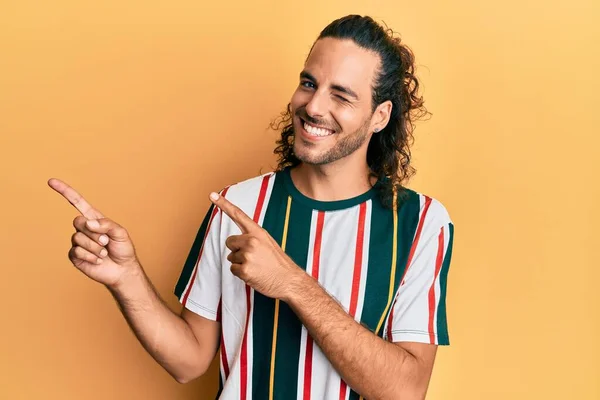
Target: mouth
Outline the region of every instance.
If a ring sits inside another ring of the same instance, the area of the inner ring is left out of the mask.
[[[305,135],[313,138],[324,138],[332,135],[336,132],[333,130],[312,124],[307,122],[299,117],[302,126],[302,130]]]

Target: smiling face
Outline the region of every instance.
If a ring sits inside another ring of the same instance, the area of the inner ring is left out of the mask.
[[[308,164],[319,165],[331,163],[351,155],[366,160],[368,142],[375,128],[382,128],[383,120],[388,121],[379,106],[373,114],[372,109],[372,86],[380,61],[378,55],[360,47],[350,40],[343,40],[331,38],[324,38],[316,42],[300,75],[300,82],[291,100],[291,108],[294,126],[294,154],[301,161]]]

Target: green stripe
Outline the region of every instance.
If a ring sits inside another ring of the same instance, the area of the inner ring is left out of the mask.
[[[175,295],[179,298],[181,297],[190,279],[197,261],[198,257],[213,210],[215,206],[211,205],[203,220],[203,221],[197,233],[194,241],[190,250],[177,283],[174,290]]]
[[[275,362],[274,387],[274,399],[286,400],[295,399],[297,395],[298,371],[301,343],[302,326],[301,322],[286,302],[280,302],[277,341],[277,348]],[[287,242],[286,247],[286,252],[298,266],[306,270],[309,247],[312,210],[299,203],[292,201]]]
[[[369,256],[367,277],[361,323],[374,332],[388,301],[391,269],[393,241],[393,210],[383,207],[379,201],[375,200],[372,203],[371,228],[369,242]],[[394,297],[405,270],[414,235],[418,226],[420,205],[419,195],[413,191],[407,190],[405,196],[398,200],[398,231],[397,258],[393,292]],[[349,399],[359,399],[359,394],[352,390],[349,394]],[[386,327],[385,322],[378,333],[378,337],[382,337]],[[392,307],[393,297],[386,315],[386,320]]]
[[[252,400],[269,399],[270,368],[272,347],[275,301],[255,291],[254,296],[253,321],[253,358],[247,361],[252,362]],[[287,205],[287,193],[279,173],[275,175],[275,179],[262,226],[281,246]]]
[[[372,201],[372,207],[369,246],[369,261],[361,323],[374,332],[388,302],[393,243],[393,210],[383,207],[379,201]],[[407,191],[407,196],[398,202],[398,235],[397,258],[393,292],[395,294],[403,274],[419,219],[419,195],[412,191]],[[377,335],[381,336],[386,326],[383,325]]]
[[[299,360],[302,328],[302,324],[290,307],[284,302],[280,301],[274,376],[274,399],[285,399],[296,398]],[[269,399],[270,372],[274,319],[275,300],[255,292],[253,318],[253,400]],[[288,236],[286,242],[286,252],[296,264],[305,270],[307,260],[310,234],[310,229],[312,210],[299,203],[292,201],[288,226]],[[281,246],[288,198],[289,194],[282,180],[283,176],[277,173],[273,189],[266,212],[263,226]]]
[[[454,226],[451,222],[449,225],[449,240],[446,252],[440,273],[440,299],[437,312],[437,323],[438,345],[449,345],[449,340],[447,320],[446,309],[446,295],[447,279],[452,255],[452,251],[454,234]]]

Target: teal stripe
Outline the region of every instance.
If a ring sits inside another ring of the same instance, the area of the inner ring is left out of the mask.
[[[274,399],[281,400],[295,399],[297,394],[298,372],[301,343],[302,326],[301,322],[286,302],[280,302],[277,341],[277,348],[275,362],[274,385]],[[286,252],[297,265],[306,270],[309,247],[312,210],[302,204],[292,201],[287,242],[286,243]]]
[[[174,290],[175,295],[180,299],[191,277],[198,258],[198,257],[212,213],[215,206],[211,205],[208,210],[198,231],[188,255],[177,283]]]
[[[437,312],[437,323],[438,345],[449,345],[449,339],[447,319],[446,308],[446,293],[448,273],[451,261],[454,235],[454,226],[451,222],[449,225],[449,240],[447,248],[440,273],[440,299]]]
[[[393,235],[393,210],[383,207],[379,201],[372,201],[372,207],[369,246],[369,263],[361,323],[374,332],[388,301],[392,257]],[[418,194],[413,191],[407,190],[406,197],[399,201],[398,208],[398,240],[396,269],[393,292],[395,294],[405,269],[413,238],[418,225],[420,204]],[[381,336],[386,326],[383,325],[377,335]]]
[[[388,302],[392,257],[393,235],[393,210],[383,207],[379,201],[372,201],[371,230],[369,242],[369,261],[363,309],[361,317],[361,324],[374,332]],[[415,191],[407,190],[404,197],[398,199],[398,218],[397,257],[393,293],[394,298],[405,270],[412,243],[419,221],[420,201],[419,196]],[[359,399],[359,394],[352,389],[349,394],[349,400]],[[382,337],[386,328],[385,320],[377,336]],[[386,315],[386,320],[389,315],[393,302],[393,297]]]
[[[271,358],[275,303],[274,299],[265,296],[255,290],[254,295],[253,322],[253,358],[248,362],[252,362],[252,400],[269,399],[270,364]],[[275,175],[275,180],[262,225],[265,230],[281,245],[287,204],[287,193],[280,173]]]

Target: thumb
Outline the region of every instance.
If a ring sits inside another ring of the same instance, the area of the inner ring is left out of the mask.
[[[105,234],[114,241],[120,242],[124,242],[129,241],[128,231],[124,228],[115,222],[107,218],[101,218],[99,219],[93,219],[86,221],[86,226],[90,231],[101,234]]]

